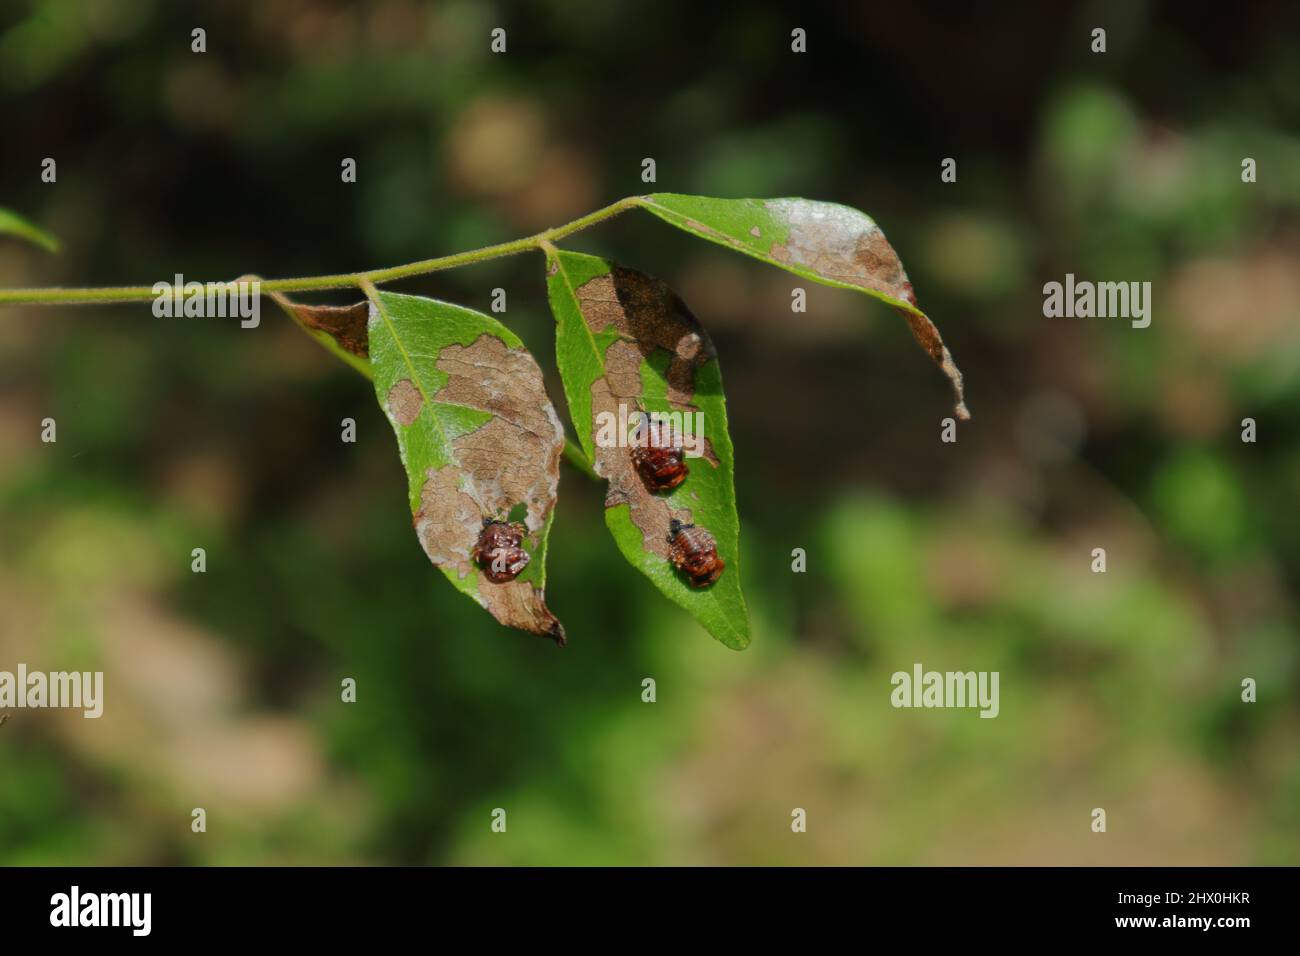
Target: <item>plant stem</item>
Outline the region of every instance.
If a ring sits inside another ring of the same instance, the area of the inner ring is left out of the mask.
[[[563,455],[566,460],[577,470],[589,478],[598,481],[602,480],[593,467],[587,460],[585,453],[579,445],[566,434]]]
[[[261,282],[261,291],[268,293],[300,292],[344,288],[364,288],[365,284],[377,284],[472,264],[542,248],[544,244],[583,230],[641,204],[643,196],[628,197],[566,224],[527,237],[474,250],[397,266],[359,272],[310,277],[266,280]],[[150,301],[157,298],[152,286],[88,288],[0,289],[0,305],[97,304]]]

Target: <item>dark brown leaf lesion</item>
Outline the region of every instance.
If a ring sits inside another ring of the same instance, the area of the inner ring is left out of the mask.
[[[964,399],[964,378],[943,341],[935,325],[924,313],[898,309],[897,311],[905,318],[916,341],[948,378],[954,394],[954,414],[958,420],[969,420],[971,416]]]
[[[344,351],[359,358],[369,359],[368,337],[369,304],[367,300],[345,306],[315,305],[296,302],[281,294],[272,293],[273,300],[309,333],[327,335]]]
[[[300,322],[310,330],[325,333],[335,340],[345,351],[362,358],[368,358],[369,354],[367,333],[369,306],[368,302],[363,301],[349,306],[324,306],[294,305],[294,313]]]

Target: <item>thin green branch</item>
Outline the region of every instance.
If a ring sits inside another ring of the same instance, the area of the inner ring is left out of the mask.
[[[577,470],[589,478],[598,481],[602,480],[586,457],[585,451],[571,438],[566,434],[563,454],[566,460]]]
[[[642,203],[642,196],[626,198],[566,224],[520,239],[465,252],[389,268],[314,277],[263,280],[254,275],[244,275],[240,280],[260,283],[261,291],[268,294],[293,318],[291,305],[282,293],[345,288],[359,288],[382,311],[378,296],[377,284],[467,265],[538,249],[554,254],[552,242],[602,222]],[[113,303],[151,301],[156,298],[153,285],[91,288],[0,289],[0,305],[108,304]],[[595,480],[599,478],[580,446],[565,435],[564,456],[578,471]],[[366,363],[352,361],[353,368],[370,378]],[[295,323],[306,330],[295,317]]]
[[[547,244],[602,222],[642,203],[643,197],[635,196],[623,199],[564,225],[552,228],[528,237],[469,251],[392,267],[359,272],[310,277],[266,280],[261,283],[261,291],[268,293],[301,292],[343,288],[358,288],[458,267],[543,248]],[[48,288],[0,290],[0,305],[106,304],[110,303],[151,301],[157,297],[152,285],[96,288]]]

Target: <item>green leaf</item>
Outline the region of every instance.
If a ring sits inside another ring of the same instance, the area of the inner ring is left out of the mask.
[[[823,284],[862,291],[895,307],[906,319],[916,340],[950,380],[955,395],[955,413],[959,419],[968,419],[961,375],[934,324],[920,308],[901,261],[875,222],[863,212],[841,205],[798,198],[763,199],[725,199],[659,192],[641,198],[641,205],[652,213],[683,230]]]
[[[706,333],[678,296],[659,280],[600,258],[547,248],[549,303],[557,321],[557,360],[574,426],[584,452],[607,483],[606,522],[622,554],[671,599],[686,609],[720,642],[738,650],[750,641],[748,614],[741,588],[738,521],[733,484],[734,462],[718,360]],[[703,456],[686,458],[690,473],[682,484],[666,494],[649,490],[632,464],[630,448],[618,443],[618,435],[628,435],[624,423],[637,418],[638,407],[647,412],[700,412],[703,416]],[[716,582],[703,590],[690,587],[669,563],[668,530],[672,518],[704,527],[713,535],[727,568]]]
[[[501,624],[564,641],[564,631],[544,601],[546,547],[558,486],[559,462],[564,443],[562,425],[546,394],[541,371],[518,337],[488,315],[444,302],[392,293],[379,293],[370,303],[368,323],[369,357],[377,397],[394,430],[408,478],[409,502],[420,543],[431,560],[457,588],[482,604]],[[486,518],[505,518],[518,515],[529,532],[522,545],[531,557],[526,569],[512,581],[494,584],[470,558]]]
[[[58,253],[60,249],[60,244],[57,238],[10,210],[0,207],[0,235],[6,234],[13,235],[40,246],[52,253]]]

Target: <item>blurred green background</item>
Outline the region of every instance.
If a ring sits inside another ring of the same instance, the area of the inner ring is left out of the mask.
[[[1280,5],[1016,4],[955,16],[920,5],[845,3],[823,11],[669,2],[426,3],[415,0],[166,3],[161,0],[6,0],[0,13],[0,200],[63,238],[63,255],[0,241],[0,286],[138,284],[165,279],[308,275],[396,264],[521,236],[650,189],[730,196],[805,196],[856,205],[880,221],[965,373],[973,417],[954,446],[938,440],[950,393],[894,312],[862,295],[811,286],[806,315],[789,311],[797,280],[633,213],[567,241],[668,279],[714,335],[726,376],[754,644],[741,654],[719,646],[621,559],[601,520],[601,489],[566,465],[551,548],[548,601],[569,630],[569,648],[501,629],[429,567],[412,532],[394,439],[367,383],[292,327],[267,301],[255,333],[218,320],[155,320],[147,305],[0,309],[0,666],[106,671],[106,716],[95,722],[61,711],[16,711],[0,729],[0,862],[11,864],[285,863],[526,864],[1300,863],[1300,594],[1300,17]],[[508,290],[507,320],[551,371],[554,345],[539,256],[529,255],[395,285],[486,310],[494,286]],[[891,708],[889,675],[917,662],[930,669],[1001,671],[1001,716]],[[1153,283],[1153,322],[1043,318],[1042,283],[1077,278]],[[1089,53],[1092,27],[1108,28],[1108,52]],[[208,573],[190,573],[190,548],[207,548]],[[58,419],[58,444],[38,441],[43,417]],[[958,183],[940,183],[941,158],[958,159]],[[190,833],[190,808],[207,809],[208,833]],[[1089,573],[1092,548],[1107,548],[1108,573]],[[808,30],[808,54],[789,52],[793,27]],[[339,442],[341,418],[357,419],[358,443]],[[791,808],[808,810],[808,833],[790,833]],[[339,702],[342,678],[357,678],[358,703]],[[1241,678],[1258,680],[1258,703],[1240,702]],[[657,159],[656,186],[640,182],[641,158]],[[340,183],[342,158],[358,160],[358,183]],[[487,50],[495,26],[507,29],[507,54]],[[1090,832],[1092,807],[1107,809],[1108,833]],[[508,810],[507,834],[489,831],[492,808]],[[58,160],[57,185],[38,179],[45,156]],[[207,29],[207,54],[189,51],[195,26]],[[1245,416],[1258,421],[1258,443],[1239,440]],[[1258,183],[1240,182],[1245,156],[1258,161]],[[807,549],[807,574],[790,572],[795,547]],[[642,678],[657,680],[657,703],[641,702]]]

